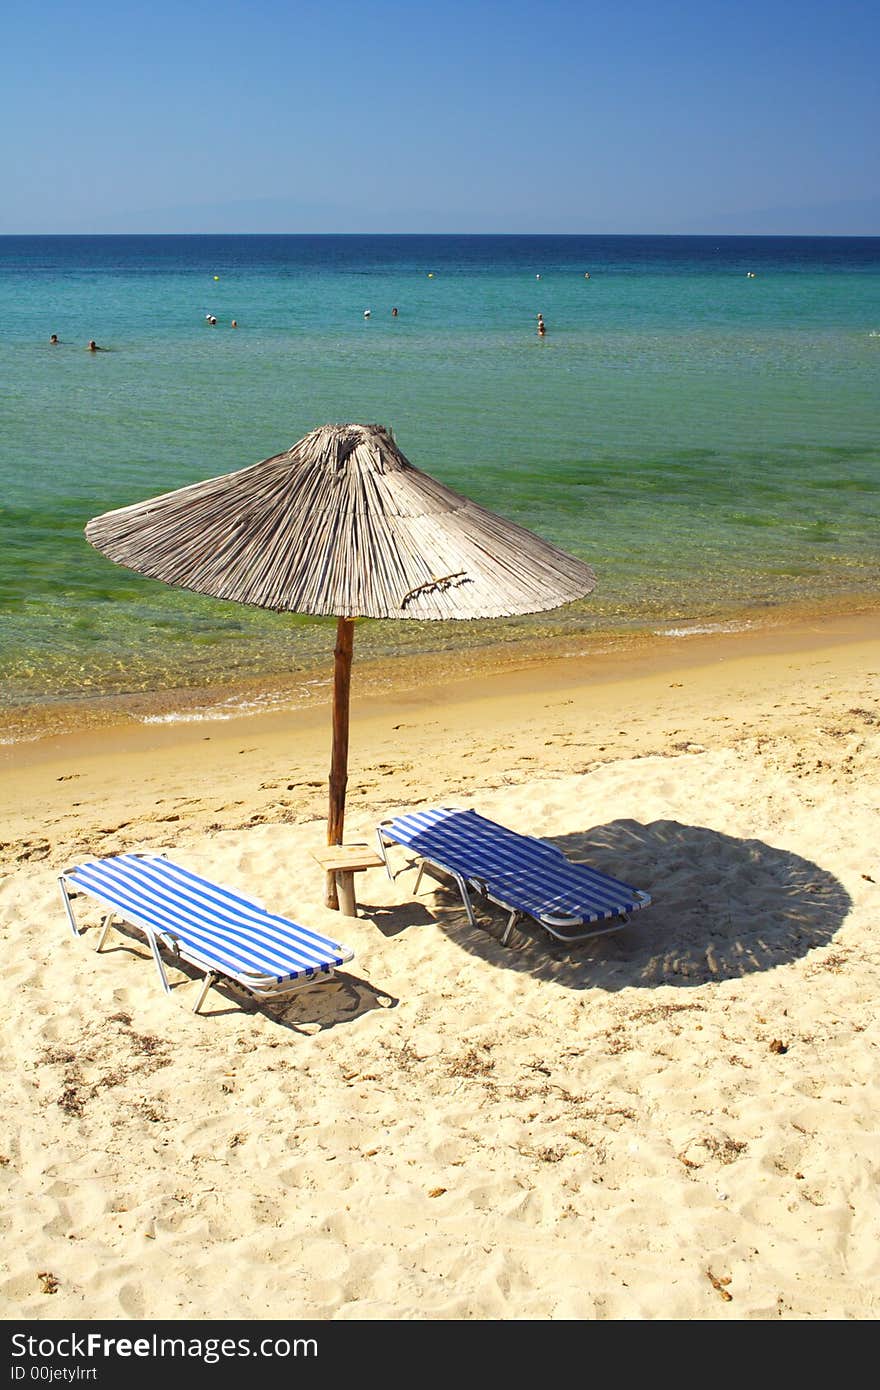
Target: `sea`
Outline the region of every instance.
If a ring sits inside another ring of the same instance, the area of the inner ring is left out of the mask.
[[[277,455],[321,423],[350,421],[387,425],[411,463],[589,562],[599,579],[593,596],[550,614],[486,623],[359,622],[357,653],[392,671],[395,659],[441,652],[451,668],[474,650],[524,650],[537,640],[563,651],[645,632],[673,639],[782,619],[788,610],[871,609],[880,595],[880,238],[586,236],[171,235],[0,238],[0,737],[17,738],[32,719],[89,718],[127,704],[142,718],[217,717],[272,700],[273,682],[294,680],[305,697],[326,682],[333,645],[332,621],[263,612],[169,588],[115,566],[88,545],[82,531],[91,516]]]

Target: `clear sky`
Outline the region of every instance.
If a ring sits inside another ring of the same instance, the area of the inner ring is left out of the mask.
[[[33,0],[6,8],[2,29],[4,56],[0,101],[0,232],[178,232],[211,231],[880,233],[879,135],[880,7],[876,0],[602,0],[435,0],[81,0]]]

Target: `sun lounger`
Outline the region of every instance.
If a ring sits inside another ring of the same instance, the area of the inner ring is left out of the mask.
[[[259,1000],[273,1000],[330,977],[334,968],[354,958],[351,949],[271,912],[255,900],[203,878],[159,856],[127,854],[82,864],[60,875],[59,881],[71,930],[80,935],[70,902],[72,894],[83,892],[101,903],[106,911],[96,949],[100,951],[115,917],[142,931],[149,943],[164,991],[171,993],[160,951],[160,943],[177,959],[205,973],[205,982],[193,1011],[198,1012],[209,990],[216,981],[232,982]]]
[[[631,913],[651,904],[650,895],[584,864],[571,862],[558,848],[541,840],[513,832],[469,810],[435,808],[386,820],[378,826],[378,842],[388,870],[387,847],[396,843],[408,849],[421,862],[416,889],[425,867],[433,867],[454,877],[471,925],[476,925],[468,889],[473,889],[511,914],[501,941],[506,943],[518,918],[525,915],[536,920],[553,938],[570,943],[619,929]]]

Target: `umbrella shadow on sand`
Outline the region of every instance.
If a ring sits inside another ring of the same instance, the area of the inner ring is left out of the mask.
[[[673,986],[690,987],[742,977],[788,963],[830,944],[852,906],[850,897],[834,875],[798,855],[756,839],[742,840],[712,829],[666,820],[645,825],[627,819],[551,839],[571,860],[581,860],[652,893],[653,905],[636,914],[617,932],[571,946],[553,941],[534,922],[519,922],[506,948],[499,944],[507,915],[474,897],[480,928],[469,927],[455,887],[441,884],[431,902],[438,921],[457,944],[497,966],[522,971],[571,989]]]
[[[364,917],[368,918],[387,940],[410,930],[420,927],[436,929],[437,921],[436,911],[431,911],[427,905],[419,900],[415,899],[410,902],[398,905],[372,904],[362,903],[359,910]]]

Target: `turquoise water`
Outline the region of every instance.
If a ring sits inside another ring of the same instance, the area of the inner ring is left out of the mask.
[[[172,590],[119,569],[91,550],[81,532],[91,515],[277,454],[321,422],[353,420],[387,424],[413,464],[590,561],[600,581],[592,598],[548,616],[499,624],[363,624],[358,651],[380,653],[515,640],[539,632],[628,630],[731,620],[755,607],[875,600],[880,590],[878,503],[880,488],[880,239],[445,237],[212,237],[0,238],[0,666],[8,706],[201,684],[322,665],[332,642],[326,622],[266,614]],[[548,323],[546,339],[534,332],[538,310]],[[89,337],[110,350],[90,355]]]

